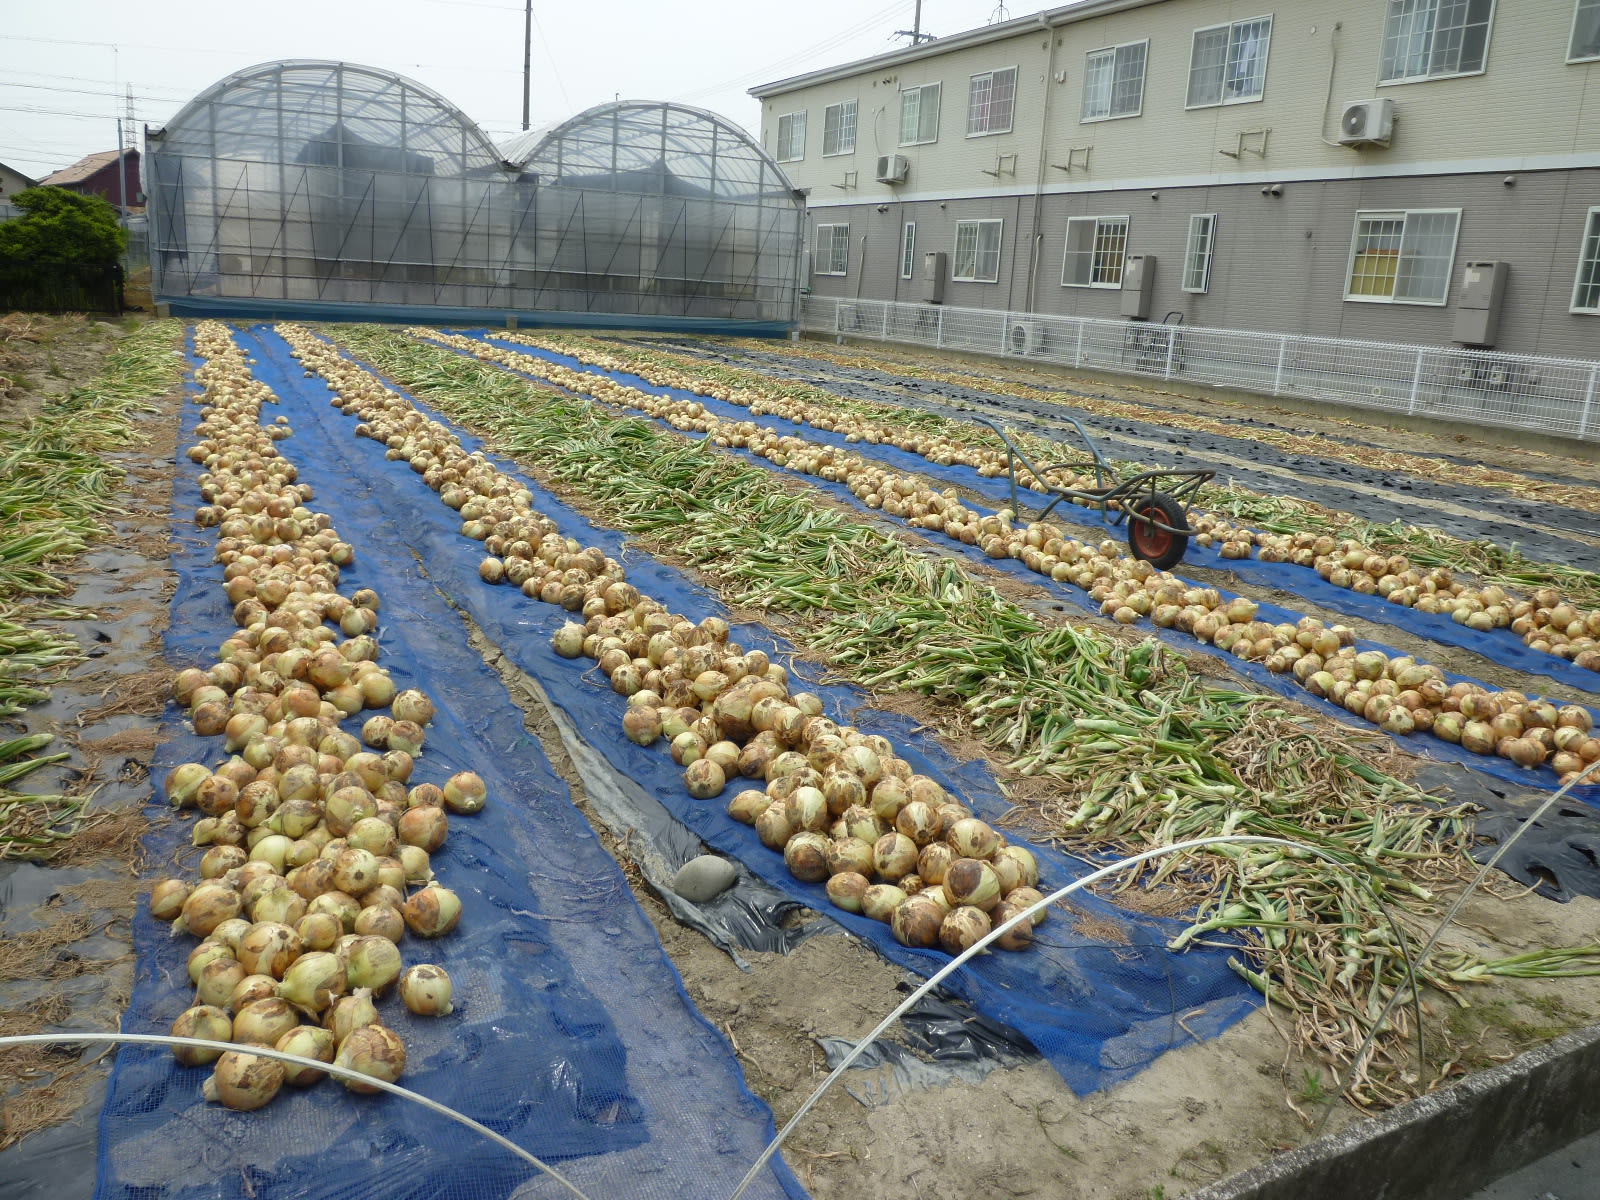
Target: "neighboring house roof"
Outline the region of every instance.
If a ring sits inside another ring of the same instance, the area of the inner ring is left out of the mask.
[[[22,180],[27,187],[32,187],[36,186],[36,181],[24,173],[8,166],[8,165],[0,161],[0,169],[13,175]]]
[[[51,174],[40,181],[44,186],[65,186],[86,181],[99,171],[115,163],[118,158],[118,151],[112,150],[88,155],[69,167]],[[137,150],[129,150],[130,156],[137,156]]]

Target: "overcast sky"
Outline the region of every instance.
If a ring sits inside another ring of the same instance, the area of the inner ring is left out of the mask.
[[[158,128],[198,91],[239,68],[284,58],[337,59],[385,68],[416,79],[448,97],[499,142],[521,127],[524,8],[522,0],[275,0],[270,4],[215,0],[0,0],[0,160],[34,179],[116,144],[116,118],[124,113],[124,89],[132,85],[136,120]],[[534,0],[531,119],[535,127],[613,98],[673,100],[711,109],[754,131],[760,108],[744,89],[783,77],[872,55],[907,44],[893,32],[911,28],[914,0],[808,0],[801,4],[744,0]],[[996,0],[923,0],[923,29],[943,36],[987,24],[996,12]],[[1046,5],[1022,0],[1001,17],[1021,17]]]

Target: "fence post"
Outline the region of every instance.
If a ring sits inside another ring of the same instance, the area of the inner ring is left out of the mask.
[[[1084,361],[1083,343],[1084,335],[1084,321],[1080,318],[1076,320],[1077,330],[1077,339],[1075,359],[1075,365],[1081,365]]]
[[[1282,381],[1287,349],[1288,339],[1287,335],[1280,335],[1279,342],[1279,349],[1272,388],[1272,394],[1276,396],[1281,394]]]
[[[1169,327],[1166,331],[1166,347],[1164,373],[1164,379],[1170,380],[1172,375],[1173,361],[1177,338],[1175,328]]]
[[[1409,416],[1415,413],[1418,403],[1421,371],[1425,350],[1420,347],[1417,352],[1407,412]]]
[[[888,333],[890,306],[890,302],[884,302],[882,310],[882,318],[880,340],[888,341]]]
[[[1597,377],[1600,377],[1600,365],[1591,367],[1578,429],[1577,437],[1581,440],[1586,439],[1591,408],[1596,392]]]
[[[999,354],[1003,357],[1009,353],[1009,332],[1011,324],[1011,314],[1007,312],[1002,314],[1002,319],[999,332]]]
[[[936,348],[943,348],[943,330],[945,311],[944,307],[940,307],[938,311],[938,320],[936,332]]]

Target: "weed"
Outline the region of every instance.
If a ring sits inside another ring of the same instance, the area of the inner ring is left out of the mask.
[[[1302,1083],[1301,1088],[1296,1098],[1304,1103],[1322,1103],[1328,1099],[1328,1093],[1321,1079],[1320,1072],[1306,1069],[1302,1073]]]

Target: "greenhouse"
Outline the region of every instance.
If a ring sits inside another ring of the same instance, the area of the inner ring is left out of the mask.
[[[737,126],[707,111],[655,101],[606,103],[501,149],[445,97],[394,73],[349,63],[297,61],[263,64],[229,76],[197,96],[162,129],[147,134],[154,294],[175,313],[409,320],[444,319],[548,324],[782,331],[794,324],[804,204],[773,160]]]

